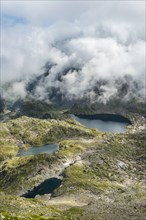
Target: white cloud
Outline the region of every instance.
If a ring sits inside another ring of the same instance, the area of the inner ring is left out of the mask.
[[[24,99],[26,97],[27,93],[25,87],[26,86],[25,82],[21,82],[23,81],[19,82],[14,82],[14,83],[10,85],[9,89],[6,90],[8,91],[3,94],[3,98],[10,101],[16,101],[18,99]]]
[[[57,64],[51,68],[49,76],[42,82],[37,87],[34,95],[39,99],[47,99],[50,92],[49,88],[55,87],[64,95],[71,99],[81,97],[85,95],[96,99],[93,89],[96,85],[98,80],[105,80],[109,82],[101,87],[104,92],[100,99],[104,100],[108,99],[117,92],[118,88],[116,84],[117,79],[122,78],[126,75],[130,75],[134,81],[140,82],[141,87],[138,92],[142,97],[144,90],[145,53],[144,49],[145,43],[145,23],[144,16],[145,12],[144,1],[58,1],[8,1],[2,1],[2,17],[5,16],[2,20],[1,37],[2,35],[1,56],[2,65],[1,69],[2,81],[5,81],[23,78],[24,81],[17,84],[17,90],[14,85],[13,89],[16,94],[20,90],[21,97],[24,97],[26,93],[24,83],[25,80],[27,84],[29,79],[33,77],[33,74],[40,75],[44,71],[43,67],[46,62]],[[80,71],[70,71],[64,76],[63,71],[70,67],[75,67],[80,69]],[[59,74],[63,81],[57,80]],[[23,22],[18,18],[22,18]],[[13,22],[9,22],[12,18]],[[7,17],[9,21],[7,24]],[[133,85],[131,84],[131,90]]]

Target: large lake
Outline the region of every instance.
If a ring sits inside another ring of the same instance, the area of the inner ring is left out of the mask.
[[[33,155],[40,154],[44,153],[51,154],[58,150],[59,148],[58,144],[46,144],[48,145],[38,146],[40,147],[36,146],[30,147],[28,149],[24,150],[20,150],[17,156],[28,156]]]
[[[126,126],[129,124],[124,122],[109,121],[105,121],[97,119],[90,119],[80,118],[74,115],[72,115],[72,118],[89,128],[96,128],[104,132],[106,132],[121,133],[126,132]]]

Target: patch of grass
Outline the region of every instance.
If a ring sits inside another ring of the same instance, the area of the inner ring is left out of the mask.
[[[65,216],[62,218],[60,218],[65,220],[76,219],[80,219],[83,215],[84,210],[82,208],[78,207],[73,207],[63,212],[62,216]]]
[[[47,205],[42,201],[40,199],[39,201],[34,199],[27,199],[16,196],[9,195],[4,193],[0,192],[0,213],[1,219],[17,220],[18,219],[29,220],[33,219],[44,220],[48,220],[59,219],[58,217],[60,216],[61,212],[59,209],[55,209],[54,207]]]
[[[14,194],[20,191],[27,190],[34,187],[35,184],[38,184],[41,170],[46,169],[50,169],[50,170],[55,166],[60,166],[58,165],[62,159],[58,157],[58,156],[46,154],[42,154],[38,155],[25,157],[14,157],[13,159],[3,162],[0,168],[0,188],[6,192],[8,192]]]
[[[9,145],[6,144],[0,147],[0,162],[1,162],[7,159],[11,159],[11,158],[16,156],[18,152],[19,148],[17,146]]]
[[[87,140],[80,140],[76,139],[78,140],[69,140],[61,141],[59,145],[59,149],[60,149],[58,153],[57,154],[61,156],[64,156],[62,155],[70,157],[77,154],[82,153],[86,150],[86,149],[91,147],[91,144],[87,142],[85,141]],[[92,141],[93,143],[93,140]]]
[[[93,171],[84,165],[79,165],[75,164],[77,165],[73,165],[66,169],[65,173],[64,174],[64,178],[62,187],[58,188],[57,193],[57,194],[61,194],[65,192],[70,193],[76,192],[81,189],[88,190],[94,193],[104,192],[105,191],[111,188],[111,185],[109,181],[99,181],[94,174]]]
[[[76,122],[72,120],[68,120],[64,121],[51,119],[52,120],[45,120],[33,118],[29,118],[29,117],[24,116],[4,123],[0,123],[2,132],[3,132],[3,136],[5,137],[5,141],[9,140],[11,142],[18,143],[19,140],[23,140],[26,143],[32,145],[42,145],[51,142],[59,141],[59,140],[68,138],[77,137],[95,137],[98,133],[97,131],[89,129]],[[0,141],[4,138],[0,137]]]

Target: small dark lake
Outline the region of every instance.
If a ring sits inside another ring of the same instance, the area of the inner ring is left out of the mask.
[[[36,187],[30,191],[29,191],[26,193],[22,195],[22,197],[29,198],[35,198],[36,195],[41,195],[53,193],[54,190],[58,188],[61,184],[62,180],[59,179],[54,177],[55,178],[51,178],[46,180]]]
[[[37,146],[29,147],[29,148],[25,150],[24,148],[24,150],[20,150],[18,154],[16,155],[19,156],[27,156],[40,154],[44,153],[51,154],[58,150],[59,150],[59,148],[58,144],[49,144],[41,146]]]
[[[89,128],[96,128],[104,132],[121,133],[126,132],[126,126],[132,123],[129,120],[119,115],[101,114],[97,114],[99,115],[72,115],[72,118]]]

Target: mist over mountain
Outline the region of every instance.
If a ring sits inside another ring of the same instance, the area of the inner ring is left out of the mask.
[[[1,55],[2,65],[2,84],[3,90],[2,97],[6,100],[14,102],[19,99],[24,99],[28,96],[37,100],[44,101],[49,104],[54,103],[75,103],[81,100],[87,101],[89,103],[106,103],[111,100],[119,98],[124,101],[128,101],[134,98],[144,101],[145,91],[145,45],[144,22],[144,15],[143,2],[121,2],[119,3],[110,1],[110,4],[106,2],[102,3],[98,2],[86,2],[84,6],[81,2],[76,3],[69,2],[61,8],[55,3],[45,2],[42,6],[38,3],[34,5],[32,2],[26,5],[25,2],[21,3],[17,2],[8,5],[7,2],[3,2],[3,8],[2,19],[4,26],[2,26],[2,51]],[[27,8],[30,4],[31,8],[35,7],[36,12],[38,12],[38,16]],[[19,13],[15,10],[19,7]],[[55,18],[53,12],[57,14]],[[8,12],[11,16],[7,16]]]
[[[29,219],[90,220],[108,220],[144,220],[146,204],[145,166],[146,162],[145,146],[146,138],[146,87],[145,75],[146,47],[145,24],[146,4],[145,0],[1,0],[0,5],[1,16],[0,23],[1,32],[0,75],[0,212],[1,219]]]

